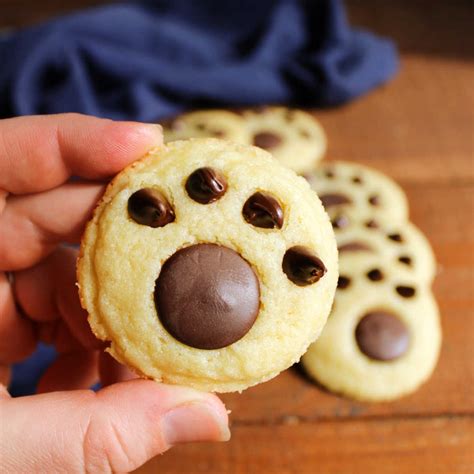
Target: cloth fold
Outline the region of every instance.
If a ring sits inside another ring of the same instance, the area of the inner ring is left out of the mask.
[[[393,43],[369,33],[348,27],[342,3],[338,0],[242,0],[238,1],[208,0],[193,3],[186,0],[157,0],[111,5],[66,16],[4,36],[0,38],[0,117],[43,113],[80,112],[108,118],[149,121],[192,107],[207,106],[236,106],[275,103],[284,103],[309,107],[341,104],[366,92],[390,78],[397,71],[397,55]]]

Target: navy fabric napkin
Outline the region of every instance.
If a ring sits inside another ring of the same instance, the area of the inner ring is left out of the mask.
[[[80,112],[109,118],[151,121],[189,107],[279,103],[288,103],[306,106],[329,106],[342,103],[366,92],[390,78],[397,70],[397,53],[391,42],[364,31],[349,28],[341,1],[335,0],[199,0],[158,0],[113,5],[94,9],[56,19],[0,38],[0,117],[41,113]]]
[[[367,32],[349,28],[341,1],[335,0],[199,0],[160,0],[120,4],[94,9],[56,19],[40,25],[0,36],[0,117],[65,112],[78,112],[117,119],[152,121],[190,107],[280,103],[307,106],[329,106],[343,103],[366,92],[390,78],[397,71],[397,55],[393,43]],[[11,390],[14,395],[33,393],[39,376],[55,357],[54,348],[40,345],[33,358],[14,366]]]

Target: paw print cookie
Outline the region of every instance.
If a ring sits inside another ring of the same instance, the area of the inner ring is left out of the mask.
[[[281,107],[263,107],[258,109],[247,110],[243,112],[243,116],[250,143],[268,151],[282,164],[300,174],[311,170],[322,158],[326,150],[327,144],[325,133],[317,120],[311,115],[303,111]]]
[[[337,249],[331,225],[320,202],[304,179],[281,166],[263,150],[216,139],[193,139],[173,142],[152,152],[120,173],[109,186],[85,232],[78,264],[78,280],[82,304],[89,314],[90,325],[97,336],[110,344],[108,351],[118,360],[147,378],[219,392],[238,391],[271,378],[297,361],[321,330],[329,313],[337,282]]]
[[[192,138],[207,137],[211,137],[228,140],[239,143],[248,143],[247,135],[242,117],[238,114],[223,110],[202,110],[183,114],[170,120],[162,121],[165,142]]]
[[[408,217],[408,205],[406,196],[400,187],[391,179],[385,175],[369,167],[349,162],[337,161],[322,164],[312,172],[305,175],[312,187],[317,193],[331,218],[336,218],[342,214],[347,218],[363,219],[369,221],[380,217],[395,222],[405,221]]]
[[[309,375],[331,390],[362,401],[380,401],[393,399],[414,391],[431,375],[437,361],[441,343],[441,332],[437,305],[429,289],[418,281],[410,272],[394,271],[392,266],[381,265],[379,258],[357,255],[341,258],[338,288],[332,312],[320,337],[302,358],[302,364]]]
[[[436,273],[436,261],[429,242],[419,229],[409,222],[393,223],[385,219],[355,220],[355,216],[351,219],[342,213],[334,216],[332,221],[341,260],[352,253],[375,253],[385,265],[393,265],[395,270],[409,271],[422,282],[431,283]]]

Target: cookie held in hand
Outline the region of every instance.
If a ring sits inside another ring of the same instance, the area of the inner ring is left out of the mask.
[[[78,280],[82,304],[89,314],[89,322],[96,336],[111,343],[108,350],[115,358],[147,378],[219,392],[238,391],[271,378],[297,361],[319,334],[330,310],[337,281],[337,249],[331,225],[320,202],[304,179],[281,166],[262,149],[213,139],[193,139],[173,142],[155,150],[120,173],[109,186],[84,234],[78,266]]]

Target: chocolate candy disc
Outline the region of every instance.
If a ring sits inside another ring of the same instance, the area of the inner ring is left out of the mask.
[[[130,217],[139,224],[149,226],[154,228],[158,227],[162,227],[175,220],[175,215],[171,206],[161,192],[155,189],[149,188],[143,188],[131,195],[128,201],[128,212]]]
[[[377,221],[373,220],[370,220],[365,223],[365,227],[374,229],[378,228],[378,224]]]
[[[344,215],[339,215],[334,218],[331,222],[332,225],[334,229],[339,229],[344,228],[350,225],[350,221],[348,217]]]
[[[209,204],[221,198],[225,193],[227,189],[227,183],[224,177],[220,173],[213,169],[208,167],[204,167],[196,170],[188,177],[185,187],[187,192],[191,199],[202,204]]]
[[[379,196],[375,195],[373,195],[369,197],[368,201],[371,205],[376,206],[380,205],[380,200]]]
[[[364,243],[355,241],[352,241],[345,244],[339,246],[338,249],[339,253],[345,252],[360,251],[366,251],[370,252],[373,250],[371,247]]]
[[[396,290],[399,295],[405,298],[410,298],[414,296],[416,292],[415,288],[408,286],[398,285],[400,286],[396,286]]]
[[[259,282],[250,264],[234,251],[228,248],[212,244],[197,244],[178,251],[167,260],[163,266],[155,285],[154,297],[159,319],[168,332],[179,341],[188,346],[200,349],[219,349],[230,345],[245,336],[255,322],[259,311],[260,299]]]
[[[409,266],[413,265],[412,264],[412,259],[408,256],[400,256],[398,259],[399,262]]]
[[[372,281],[379,281],[383,280],[384,276],[381,270],[375,268],[367,272],[367,278],[371,280]]]
[[[337,286],[337,288],[341,289],[345,289],[350,286],[351,281],[349,277],[346,277],[342,275],[340,275],[338,279]]]
[[[253,143],[254,145],[264,149],[271,149],[277,147],[282,141],[281,136],[271,132],[263,132],[256,134],[253,138]]]
[[[394,315],[384,311],[375,311],[365,314],[357,326],[355,332],[356,340],[360,350],[366,355],[372,359],[383,361],[387,361],[395,359],[401,356],[407,351],[409,344],[409,333],[405,325],[399,318]]]
[[[281,229],[284,221],[283,211],[281,205],[274,197],[267,193],[256,192],[248,199],[244,205],[242,213],[246,221],[256,227],[265,228],[276,228]]]
[[[304,286],[316,283],[319,279],[323,277],[327,270],[322,261],[308,249],[302,246],[296,246],[287,250],[284,256],[282,266],[284,272],[292,282],[299,286]]]
[[[345,204],[349,204],[352,202],[350,198],[343,194],[337,193],[330,193],[319,196],[321,201],[323,205],[326,209],[330,207]]]
[[[387,237],[391,240],[395,242],[399,243],[403,242],[403,236],[402,238],[401,234],[395,233],[393,234],[389,234]]]

